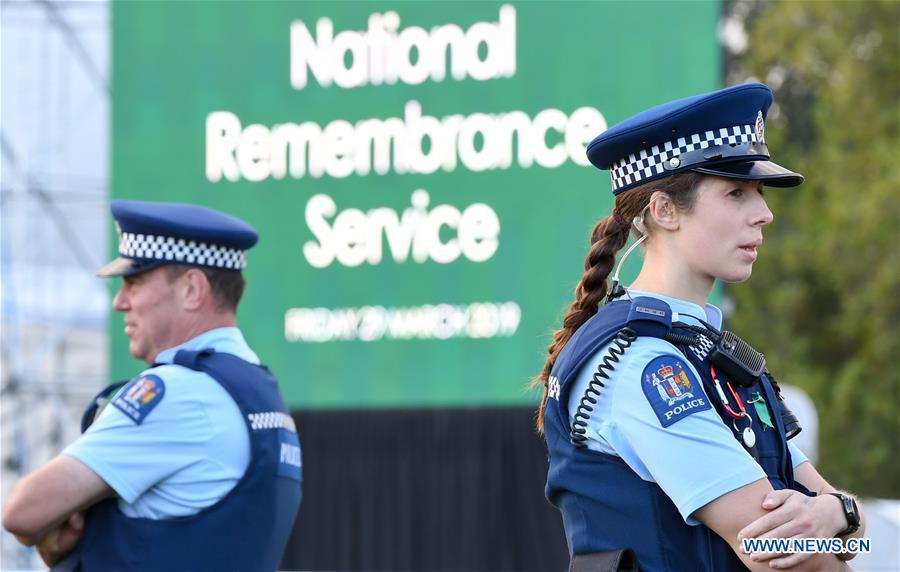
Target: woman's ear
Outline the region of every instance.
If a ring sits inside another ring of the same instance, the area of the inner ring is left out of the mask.
[[[678,230],[680,223],[678,210],[675,205],[667,194],[661,192],[654,195],[649,204],[649,211],[650,215],[656,224],[662,228],[671,231]]]

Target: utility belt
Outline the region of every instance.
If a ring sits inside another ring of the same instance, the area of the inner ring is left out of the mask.
[[[634,552],[626,548],[608,551],[577,555],[573,557],[570,563],[569,572],[636,572],[639,570]]]

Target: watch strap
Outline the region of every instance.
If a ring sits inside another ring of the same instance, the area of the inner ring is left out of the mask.
[[[847,527],[843,530],[837,533],[837,536],[844,536],[856,532],[860,526],[860,516],[857,504],[853,498],[845,494],[834,492],[827,493],[828,494],[837,497],[841,503],[842,508],[847,522]]]

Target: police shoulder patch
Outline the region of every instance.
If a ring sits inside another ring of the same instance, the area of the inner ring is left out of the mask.
[[[687,365],[685,358],[672,355],[663,355],[652,360],[645,368],[641,377],[641,386],[648,401],[663,427],[667,427],[688,416],[711,407],[700,383]]]
[[[152,374],[144,374],[128,382],[111,404],[137,424],[141,424],[146,417],[161,401],[165,392],[165,384],[161,378]]]

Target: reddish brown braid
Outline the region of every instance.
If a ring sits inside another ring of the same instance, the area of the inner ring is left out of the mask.
[[[608,290],[607,280],[614,268],[617,253],[626,245],[631,225],[630,221],[644,210],[655,192],[665,192],[680,210],[689,211],[693,205],[696,194],[694,190],[702,175],[690,171],[661,179],[629,190],[617,196],[613,212],[595,225],[590,236],[590,247],[584,263],[585,271],[575,290],[575,299],[568,307],[560,329],[553,332],[553,341],[548,347],[548,357],[540,374],[532,380],[532,386],[543,385],[543,394],[537,416],[537,430],[543,432],[544,411],[547,395],[547,381],[559,354],[575,332],[596,313]]]

